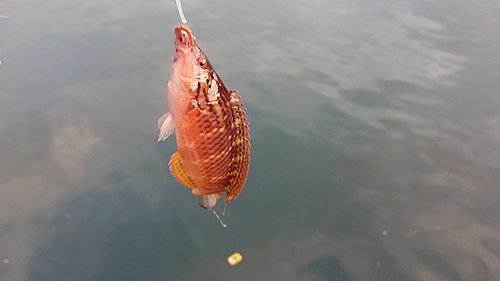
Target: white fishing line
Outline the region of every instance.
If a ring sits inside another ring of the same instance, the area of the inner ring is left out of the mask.
[[[181,18],[182,23],[187,23],[186,19],[183,12],[180,0],[176,0],[176,3],[180,18]]]
[[[215,210],[211,209],[210,210],[216,217],[219,221],[223,228],[224,226],[224,228],[228,226],[224,223],[223,219],[221,219]]]

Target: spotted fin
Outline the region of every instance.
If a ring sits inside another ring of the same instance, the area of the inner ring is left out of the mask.
[[[237,153],[234,158],[232,164],[233,168],[229,186],[226,189],[226,204],[227,204],[234,200],[240,193],[244,185],[248,172],[250,157],[250,130],[244,109],[245,109],[240,96],[237,90],[228,90],[231,98],[231,104],[235,118],[234,122],[237,128],[236,133],[236,141],[233,148]]]
[[[163,141],[169,137],[174,131],[174,123],[170,113],[168,112],[167,112],[158,119],[158,127],[160,130],[159,136],[158,138],[158,142]]]
[[[194,182],[184,169],[181,158],[180,157],[178,152],[175,152],[172,156],[170,160],[169,167],[171,172],[176,179],[181,183],[186,186],[190,188],[196,188],[196,186]]]

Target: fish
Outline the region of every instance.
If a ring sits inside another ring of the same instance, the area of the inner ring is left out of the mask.
[[[173,176],[182,184],[192,189],[192,194],[199,197],[199,204],[204,208],[210,210],[221,196],[225,194],[225,206],[235,200],[242,190],[248,174],[250,159],[250,129],[242,99],[237,90],[228,90],[203,51],[199,47],[190,28],[184,25],[180,25],[174,28],[175,40],[175,53],[167,89],[167,102],[169,111],[160,117],[158,121],[159,134],[158,141],[163,141],[175,132],[177,151],[170,157],[169,168]]]

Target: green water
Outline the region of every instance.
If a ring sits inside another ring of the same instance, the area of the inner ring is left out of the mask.
[[[180,23],[174,1],[107,0],[69,1],[4,0],[0,6],[0,280],[53,280],[301,280],[399,280],[500,280],[500,28],[500,5],[494,1],[331,1],[323,0],[261,1],[182,1],[189,26],[226,85],[239,90],[246,106],[251,128],[252,151],[249,178],[239,198],[228,206],[225,230],[211,213],[199,208],[197,199],[168,173],[169,156],[176,150],[173,138],[157,144],[157,120],[166,110],[166,87],[174,50],[173,28]],[[228,265],[225,258],[237,250],[244,258],[235,268]]]

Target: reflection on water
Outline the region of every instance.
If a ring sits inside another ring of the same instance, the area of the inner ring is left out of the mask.
[[[500,6],[490,2],[431,2],[303,1],[182,1],[186,16],[202,47],[229,88],[237,88],[245,99],[252,133],[252,161],[248,181],[242,194],[227,210],[228,229],[222,229],[211,213],[200,209],[196,199],[169,174],[168,161],[175,148],[174,142],[156,143],[156,120],[166,109],[165,91],[173,50],[173,27],[179,23],[174,1],[109,0],[105,1],[8,1],[0,6],[0,48],[0,137],[0,280],[495,280],[500,279],[499,191],[500,173],[500,123],[499,66]],[[243,253],[243,262],[232,268],[226,263],[226,257],[236,251]]]

